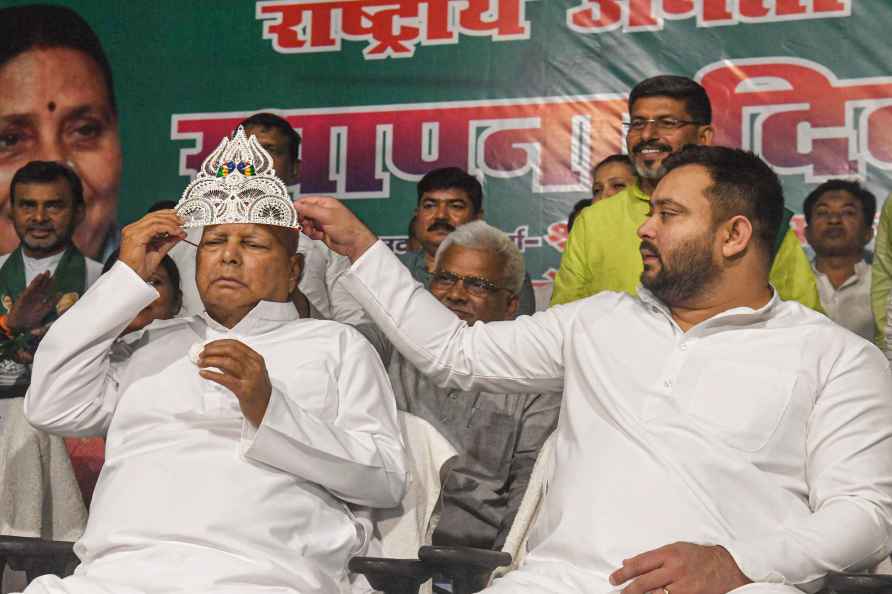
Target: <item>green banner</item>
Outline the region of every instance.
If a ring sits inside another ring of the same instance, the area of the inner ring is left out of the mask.
[[[892,74],[885,37],[892,28],[892,2],[857,0],[334,0],[112,2],[82,0],[65,2],[94,28],[111,66],[118,115],[101,118],[105,90],[100,69],[77,51],[61,57],[32,49],[0,64],[0,205],[7,209],[9,177],[26,161],[39,158],[67,159],[80,171],[87,187],[88,217],[77,239],[99,249],[113,223],[132,222],[157,200],[176,199],[204,158],[241,119],[261,110],[283,115],[303,136],[300,194],[325,193],[342,198],[396,250],[405,249],[406,228],[416,203],[415,182],[434,167],[458,165],[484,180],[486,219],[511,234],[524,252],[533,282],[546,285],[558,265],[566,236],[565,219],[573,203],[589,194],[591,164],[625,149],[622,128],[627,90],[641,79],[664,72],[695,77],[710,93],[719,143],[756,150],[783,176],[788,206],[797,211],[810,188],[831,177],[858,177],[880,197],[886,196],[892,162]],[[15,244],[8,226],[0,228],[0,248]]]

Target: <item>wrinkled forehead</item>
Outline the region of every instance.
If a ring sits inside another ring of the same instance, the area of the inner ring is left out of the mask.
[[[285,254],[290,255],[296,253],[299,239],[299,231],[293,228],[271,225],[252,223],[229,223],[225,224],[209,225],[202,228],[201,244],[209,240],[228,240],[232,238],[242,240],[254,239],[265,242],[270,242],[281,245],[285,250]]]
[[[71,105],[98,105],[104,108],[112,109],[106,77],[98,63],[91,56],[80,50],[71,48],[38,46],[29,49],[13,57],[0,66],[0,114],[15,113],[24,107],[43,107],[51,96],[61,110]]]
[[[442,254],[437,263],[437,269],[441,272],[449,272],[466,276],[473,276],[496,282],[500,280],[503,272],[505,263],[503,257],[492,251],[451,244]]]

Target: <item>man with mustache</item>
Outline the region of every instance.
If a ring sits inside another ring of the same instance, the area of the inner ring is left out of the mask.
[[[328,197],[305,198],[297,203],[307,231],[354,261],[342,281],[406,358],[441,387],[510,392],[563,391],[563,405],[556,433],[554,467],[523,565],[490,587],[493,594],[663,593],[669,594],[794,594],[817,591],[829,571],[855,571],[873,566],[888,555],[892,544],[892,377],[886,359],[874,345],[797,302],[782,300],[770,282],[771,255],[785,207],[779,177],[755,154],[723,147],[693,146],[665,160],[666,171],[649,200],[649,211],[638,231],[643,265],[639,295],[605,292],[512,321],[467,326],[417,285],[385,246],[344,205]]]
[[[84,256],[72,243],[73,232],[83,218],[85,211],[83,189],[79,176],[68,167],[55,162],[31,161],[14,173],[10,185],[10,218],[20,244],[13,252],[0,256],[0,342],[0,394],[6,398],[24,396],[30,377],[30,365],[39,340],[48,325],[77,300],[102,273],[102,265]]]
[[[876,327],[870,301],[871,269],[864,259],[866,246],[873,237],[873,223],[876,212],[876,197],[856,181],[834,179],[821,184],[808,195],[803,206],[807,223],[806,237],[815,254],[813,265],[823,308],[831,319],[868,340],[875,340]]]
[[[437,528],[432,535],[433,544],[454,545],[501,549],[518,509],[539,451],[556,425],[560,406],[560,395],[556,393],[501,393],[484,390],[466,391],[438,387],[405,358],[388,346],[384,353],[398,408],[414,414],[430,422],[454,445],[459,456],[443,480]],[[504,233],[479,219],[460,226],[442,241],[436,253],[430,287],[432,295],[458,317],[469,324],[498,322],[515,319],[524,275],[524,258],[513,241]]]
[[[566,303],[606,290],[636,294],[642,267],[635,231],[647,216],[649,197],[665,173],[664,160],[687,145],[712,145],[714,133],[711,123],[711,105],[705,89],[693,80],[679,76],[661,75],[644,80],[630,91],[627,147],[638,176],[638,183],[587,209],[577,218],[568,239],[555,280],[551,305]],[[781,297],[820,310],[820,302],[813,273],[795,234],[789,228],[790,210],[781,222],[777,245],[773,246],[771,280]]]
[[[437,249],[446,236],[459,226],[471,221],[483,218],[483,190],[479,181],[460,168],[450,167],[430,171],[417,184],[418,201],[414,214],[421,250],[400,254],[400,260],[409,268],[415,279],[422,283],[426,288],[430,288],[431,275]],[[519,295],[518,315],[530,315],[537,309],[530,277],[526,274]]]

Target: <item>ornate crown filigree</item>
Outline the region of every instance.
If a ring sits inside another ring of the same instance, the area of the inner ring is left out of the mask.
[[[253,135],[249,139],[240,125],[232,139],[224,138],[219,145],[205,160],[195,179],[186,187],[176,209],[177,214],[184,220],[183,228],[188,228],[230,223],[254,223],[280,226],[300,229],[297,215],[285,185],[275,174],[272,158]]]

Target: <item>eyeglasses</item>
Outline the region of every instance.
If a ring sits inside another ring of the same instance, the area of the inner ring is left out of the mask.
[[[676,130],[689,125],[702,125],[702,123],[697,121],[686,120],[670,117],[661,117],[657,118],[634,118],[630,121],[621,123],[630,131],[643,131],[647,124],[652,123],[660,132],[667,132]]]
[[[493,293],[503,290],[508,290],[486,279],[472,276],[464,276],[449,272],[443,271],[433,273],[431,280],[431,287],[443,290],[449,290],[461,281],[466,291],[471,295],[477,297],[486,297]]]

